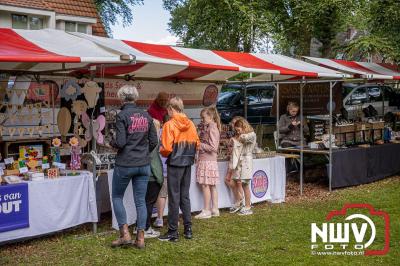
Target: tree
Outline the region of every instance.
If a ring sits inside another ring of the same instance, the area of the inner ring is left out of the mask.
[[[369,59],[375,56],[382,58],[382,61],[386,61],[386,59],[393,59],[393,55],[395,50],[391,45],[387,38],[383,38],[368,34],[368,35],[361,36],[351,41],[345,45],[339,46],[336,50],[341,52],[345,54],[346,59],[350,60],[361,61],[365,59]]]
[[[127,26],[131,24],[133,20],[133,16],[132,12],[131,7],[132,6],[143,3],[143,0],[95,0],[96,6],[105,28],[108,34],[111,36],[111,26],[116,24],[119,17],[123,18],[122,19],[123,26]]]
[[[328,55],[331,51],[337,33],[343,29],[346,21],[345,17],[350,15],[351,6],[354,1],[342,0],[310,0],[306,1],[290,0],[222,0],[218,1],[204,0],[164,0],[164,7],[170,11],[172,17],[169,26],[170,30],[181,38],[187,46],[240,51],[249,51],[253,48],[262,48],[266,38],[272,37],[275,50],[281,53],[290,54],[309,55],[311,39],[316,37],[322,44],[321,51],[323,55]]]
[[[396,0],[359,0],[357,8],[354,10],[353,15],[348,22],[348,26],[355,28],[358,32],[357,37],[344,45],[336,47],[337,52],[344,53],[346,59],[359,61],[361,60],[370,59],[374,56],[378,56],[383,61],[390,60],[396,62],[400,62],[400,2]]]
[[[351,16],[351,12],[358,1],[338,0],[310,0],[306,1],[290,0],[280,0],[270,1],[264,0],[265,8],[268,12],[272,30],[271,34],[275,41],[276,49],[280,52],[286,54],[308,55],[310,52],[310,46],[312,38],[317,39],[322,45],[320,49],[323,57],[330,56],[334,45],[337,34],[345,29],[347,24],[347,18]]]
[[[389,45],[392,48],[385,54],[387,58],[389,58],[398,63],[400,62],[400,1],[396,0],[377,0],[373,1],[368,1],[369,7],[368,6],[369,11],[367,17],[367,24],[369,28],[369,35],[373,36],[380,39]]]
[[[169,23],[169,30],[180,37],[187,48],[188,47],[225,50],[232,51],[244,51],[249,52],[267,37],[268,32],[266,29],[265,16],[260,5],[261,1],[235,0],[222,0],[218,1],[200,0],[164,0],[164,7],[170,11],[172,17]]]

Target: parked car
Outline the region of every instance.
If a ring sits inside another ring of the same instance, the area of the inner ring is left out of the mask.
[[[276,124],[276,118],[271,116],[271,111],[275,92],[275,88],[272,84],[264,83],[255,83],[251,84],[247,84],[247,115],[248,121],[252,124]],[[217,103],[217,108],[220,114],[222,123],[229,123],[234,116],[244,116],[244,110],[245,106],[244,97],[244,89],[242,84],[238,83],[230,83],[223,86],[219,95]]]
[[[348,119],[354,119],[361,110],[371,105],[379,113],[377,114],[381,116],[389,112],[396,112],[400,111],[400,95],[393,90],[393,88],[387,85],[369,84],[364,84],[360,85],[349,83],[344,83],[342,89],[343,101],[343,105],[346,110],[348,114]]]

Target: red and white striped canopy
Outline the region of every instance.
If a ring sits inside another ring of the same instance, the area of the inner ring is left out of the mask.
[[[117,52],[112,52],[100,47],[94,43],[83,38],[77,37],[62,31],[54,30],[16,30],[0,28],[0,70],[13,70],[37,72],[44,71],[50,71],[83,67],[93,63],[119,63],[128,62],[123,59],[127,56]]]
[[[400,67],[392,64],[380,63],[374,63],[362,62],[350,61],[334,59],[330,59],[310,57],[303,57],[307,60],[320,66],[328,68],[357,76],[364,78],[371,79],[398,80],[400,80]]]
[[[336,78],[349,77],[349,76],[338,71],[316,66],[303,61],[280,55],[262,54],[256,54],[195,49],[186,48],[164,45],[151,44],[129,41],[123,41],[78,33],[74,33],[74,35],[90,40],[101,46],[123,53],[135,55],[136,61],[136,65],[125,66],[108,68],[105,72],[106,75],[123,75],[128,74],[133,75],[137,78],[173,79],[186,80],[209,81],[225,81],[241,72],[286,76],[301,76],[317,78],[322,77]]]
[[[137,79],[143,78],[167,80],[171,79],[203,81],[224,81],[240,73],[244,72],[278,76],[301,76],[315,78],[341,78],[350,76],[339,71],[326,68],[281,55],[265,54],[256,54],[193,49],[163,45],[148,44],[138,42],[117,40],[78,33],[69,33],[62,31],[49,29],[32,31],[22,30],[0,29],[0,70],[36,72],[64,72],[68,70],[87,67],[94,64],[107,64],[101,73],[107,76],[123,76],[127,74],[132,75]],[[129,63],[129,59],[135,59],[135,63]],[[114,67],[109,64],[119,64]]]

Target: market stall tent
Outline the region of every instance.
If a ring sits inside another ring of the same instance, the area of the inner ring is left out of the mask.
[[[113,75],[122,76],[127,74],[132,75],[139,79],[144,78],[172,79],[202,81],[225,81],[241,72],[254,73],[272,76],[302,76],[316,78],[326,77],[333,78],[337,78],[350,77],[350,75],[333,70],[313,65],[300,60],[281,55],[231,52],[210,50],[194,49],[165,45],[161,45],[111,39],[78,33],[73,34],[92,41],[101,46],[120,52],[134,55],[136,59],[136,66],[111,67],[106,69],[105,75]]]
[[[299,76],[314,78],[340,78],[352,76],[341,72],[314,65],[306,62],[281,55],[231,52],[195,49],[118,40],[79,33],[71,33],[53,29],[37,30],[17,30],[0,28],[0,70],[7,71],[34,73],[40,73],[51,72],[52,74],[61,73],[65,75],[68,70],[87,69],[91,66],[96,65],[106,64],[102,71],[102,75],[114,77],[119,76],[131,75],[138,79],[182,80],[223,82],[239,73],[255,73],[263,75],[292,77]]]
[[[0,28],[0,70],[5,71],[23,71],[30,72],[57,71],[85,67],[95,63],[126,63],[133,59],[130,55],[111,51],[103,48],[88,40],[67,33],[63,31],[46,29],[47,30],[17,30]]]
[[[48,29],[42,30],[16,30],[0,28],[0,71],[18,74],[60,75],[64,76],[73,75],[80,71],[93,71],[93,66],[97,67],[96,75],[103,77],[124,77],[128,75],[135,79],[168,80],[175,81],[224,82],[240,73],[253,73],[258,74],[260,79],[276,80],[298,77],[303,80],[307,78],[318,79],[334,79],[351,78],[352,74],[319,66],[282,55],[232,52],[196,49],[118,40],[79,33]],[[299,85],[303,88],[303,84]]]
[[[308,61],[323,67],[328,68],[345,73],[351,74],[355,76],[367,79],[384,80],[400,80],[400,67],[392,64],[384,63],[380,63],[362,62],[341,60],[335,59],[331,59],[311,57],[303,57]]]

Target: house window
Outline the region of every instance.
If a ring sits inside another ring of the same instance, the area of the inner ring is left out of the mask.
[[[29,17],[29,29],[34,30],[44,29],[43,28],[43,19],[38,17]]]
[[[65,31],[70,32],[76,32],[76,23],[74,22],[66,21],[65,24]]]
[[[76,32],[87,33],[87,25],[85,24],[79,23],[68,21],[66,21],[65,24],[65,31],[70,32]]]
[[[20,15],[12,14],[12,28],[15,29],[28,29],[28,17],[25,15]]]
[[[87,25],[85,24],[77,24],[77,31],[81,33],[85,33],[86,35],[87,31]]]
[[[43,29],[43,18],[38,17],[34,16],[20,15],[16,14],[12,14],[12,28],[15,29],[25,29],[36,30]]]

